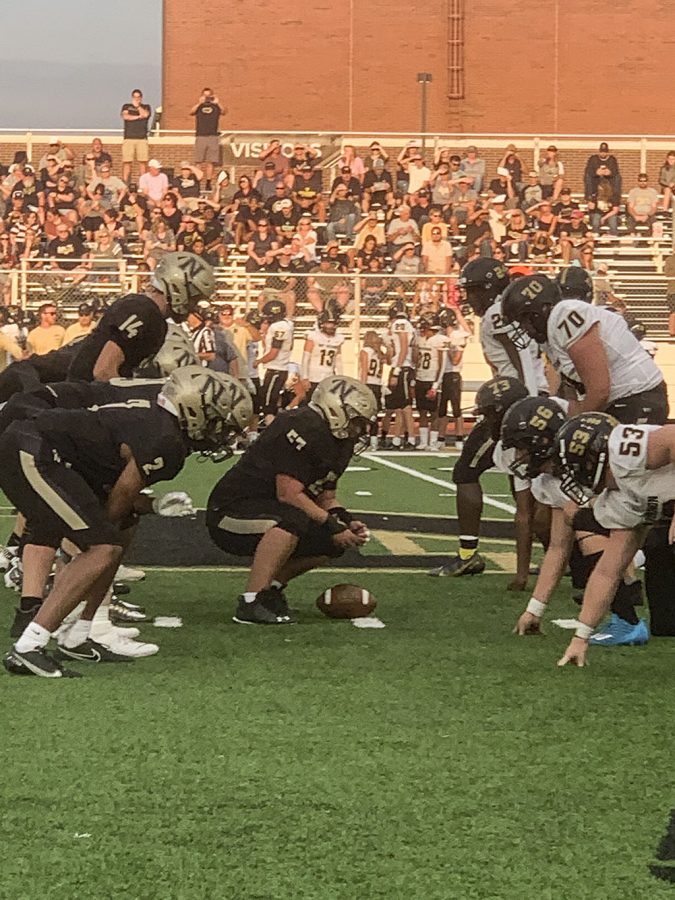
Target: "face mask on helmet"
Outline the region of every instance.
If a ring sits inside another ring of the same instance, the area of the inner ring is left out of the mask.
[[[230,376],[205,369],[200,366],[188,366],[175,370],[160,393],[160,405],[166,400],[176,412],[181,428],[185,433],[191,448],[202,453],[231,455],[231,443],[244,429],[253,415],[253,406],[251,398],[237,380]]]
[[[286,306],[282,301],[276,300],[266,302],[262,309],[263,318],[272,323],[283,320],[286,316]]]
[[[565,416],[559,404],[555,400],[544,398],[528,397],[512,405],[506,413],[502,422],[501,439],[505,449],[512,449],[516,451],[515,459],[509,464],[510,471],[519,477],[533,479],[539,475],[554,456],[557,448],[556,435],[565,422]]]
[[[488,423],[491,435],[495,441],[499,440],[502,421],[507,410],[516,402],[528,396],[528,391],[524,384],[515,378],[507,376],[492,379],[482,385],[476,393],[475,402],[475,413]]]
[[[369,425],[376,420],[377,407],[374,395],[368,387],[357,380],[347,376],[332,376],[320,382],[309,405],[324,418],[334,437],[341,439],[362,440],[368,432]]]
[[[508,273],[504,265],[500,261],[485,257],[479,257],[464,265],[458,282],[460,289],[464,291],[466,300],[477,315],[483,315],[508,286],[509,280]]]
[[[195,309],[199,300],[209,299],[215,290],[215,277],[211,266],[193,253],[182,251],[166,254],[157,264],[150,278],[151,285],[163,293],[171,309],[172,317],[177,321],[183,321],[191,311]]]
[[[559,431],[557,437],[561,484],[561,490],[576,503],[586,503],[600,490],[606,473],[608,462],[608,441],[612,430],[619,422],[607,413],[588,413],[573,417]]]
[[[533,275],[516,279],[507,289],[502,299],[502,311],[504,319],[513,327],[509,335],[517,349],[526,349],[531,339],[540,344],[547,342],[547,324],[552,306],[561,299],[558,285],[543,275]]]

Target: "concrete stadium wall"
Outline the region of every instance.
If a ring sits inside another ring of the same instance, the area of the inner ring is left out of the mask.
[[[432,72],[434,80],[429,89],[428,130],[462,132],[659,134],[667,131],[675,63],[672,3],[668,0],[565,0],[512,0],[506,5],[489,0],[432,0],[416,5],[403,0],[346,0],[342,3],[295,4],[288,12],[270,0],[208,0],[196,5],[177,0],[164,0],[163,127],[190,128],[189,110],[205,85],[211,85],[230,111],[222,123],[226,129],[300,129],[389,132],[420,129],[420,89],[415,77],[418,72]],[[449,13],[463,10],[465,98],[449,100]]]

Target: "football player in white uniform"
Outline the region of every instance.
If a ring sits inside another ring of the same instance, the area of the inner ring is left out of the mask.
[[[575,416],[559,432],[557,438],[562,477],[561,485],[566,495],[577,502],[585,502],[597,494],[592,510],[598,522],[610,531],[607,548],[589,580],[585,591],[577,629],[559,665],[570,662],[579,666],[585,665],[589,640],[610,606],[611,598],[624,571],[644,539],[645,528],[666,517],[671,517],[668,539],[671,544],[675,541],[675,523],[672,518],[672,502],[675,498],[675,426],[659,426],[621,424],[608,414],[595,412]]]
[[[359,354],[359,380],[368,386],[376,398],[377,410],[381,410],[382,400],[382,381],[384,364],[387,360],[386,350],[381,338],[375,330],[369,330],[364,333],[362,347]],[[371,424],[370,439],[370,450],[376,450],[378,446],[377,431],[377,419]]]
[[[455,311],[450,308],[445,308],[438,314],[441,328],[448,338],[448,344],[445,360],[445,366],[442,378],[442,386],[438,412],[438,430],[440,443],[445,445],[449,408],[454,420],[454,438],[456,447],[461,447],[464,436],[464,423],[461,406],[462,384],[462,359],[465,348],[471,335],[469,331],[459,325]]]
[[[503,316],[515,329],[512,339],[521,346],[532,339],[543,346],[551,363],[565,381],[575,387],[580,398],[571,400],[570,413],[575,414],[590,411],[605,411],[624,423],[664,424],[668,408],[666,387],[660,370],[631,333],[623,317],[602,307],[593,306],[581,300],[562,299],[558,285],[542,274],[518,278],[507,290],[503,299]]]
[[[304,383],[305,392],[305,399],[309,401],[319,382],[325,378],[343,373],[341,349],[344,342],[344,336],[337,333],[337,327],[339,323],[339,313],[336,309],[329,307],[321,311],[317,318],[317,327],[309,332],[306,336],[303,352],[301,370],[301,377]]]
[[[558,432],[565,423],[567,402],[558,398],[527,398],[513,405],[504,416],[501,433],[503,446],[515,454],[510,468],[514,475],[531,480],[531,491],[538,503],[551,510],[550,538],[532,597],[518,620],[514,632],[520,635],[540,633],[541,618],[569,563],[573,588],[583,590],[608,544],[609,531],[598,522],[589,508],[580,510],[562,491],[560,477],[554,474]],[[643,643],[648,636],[644,623],[640,624],[634,608],[642,602],[641,585],[630,572],[620,579],[611,604],[613,616],[631,627],[622,626],[622,635],[611,639],[599,634],[597,642],[607,646]]]
[[[263,356],[254,361],[254,368],[267,367],[261,389],[261,406],[267,425],[273,420],[280,408],[280,398],[287,382],[290,358],[293,347],[294,326],[292,322],[286,318],[286,306],[281,300],[271,300],[263,305],[262,314],[269,324],[265,337]]]
[[[417,446],[419,450],[438,450],[438,406],[443,375],[449,343],[446,335],[440,332],[439,315],[432,313],[425,313],[420,318],[418,324],[418,335],[415,345],[415,401],[419,416],[419,441]]]
[[[385,399],[385,414],[382,424],[383,433],[386,434],[392,415],[395,415],[394,436],[392,442],[394,449],[415,449],[414,438],[414,424],[412,410],[412,394],[414,377],[413,358],[413,350],[415,338],[415,331],[409,320],[404,303],[398,302],[390,306],[389,314],[390,324],[388,329],[392,347],[391,354],[391,368],[387,393]]]

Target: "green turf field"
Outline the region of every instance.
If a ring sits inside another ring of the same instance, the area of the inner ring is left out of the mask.
[[[160,655],[126,665],[80,667],[85,679],[56,681],[0,676],[3,725],[0,897],[24,900],[127,898],[142,900],[369,900],[375,898],[434,900],[536,900],[664,898],[675,896],[675,887],[649,872],[672,809],[671,693],[672,641],[655,639],[643,649],[593,649],[588,670],[555,667],[569,636],[549,624],[545,637],[515,638],[509,633],[528,596],[506,593],[507,574],[489,574],[471,579],[432,579],[415,572],[315,572],[290,587],[289,599],[300,611],[300,624],[279,630],[247,628],[229,622],[245,573],[244,567],[236,571],[153,569],[132,596],[156,614],[183,616],[182,630],[162,630],[144,625],[144,636],[161,644]],[[323,618],[313,605],[319,591],[349,577],[376,594],[384,630],[362,630]],[[406,511],[431,512],[443,489],[393,471],[363,500],[371,510],[399,502]],[[211,466],[191,466],[182,482],[202,505],[214,476]],[[401,457],[403,465],[450,481],[447,459]],[[567,581],[560,590],[551,615],[574,616]],[[15,595],[2,591],[0,631],[6,632]],[[348,490],[358,492],[361,472],[347,475]],[[494,494],[508,493],[495,475]]]

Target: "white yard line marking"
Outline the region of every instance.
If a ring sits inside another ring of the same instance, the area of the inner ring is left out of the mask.
[[[449,489],[454,494],[456,494],[456,486],[452,483],[401,465],[380,457],[376,457],[369,454],[364,454],[364,457],[374,462],[379,463],[384,466],[438,486]],[[509,513],[515,514],[516,510],[512,505],[506,504],[492,498],[488,495],[484,494],[483,500],[485,504]]]

